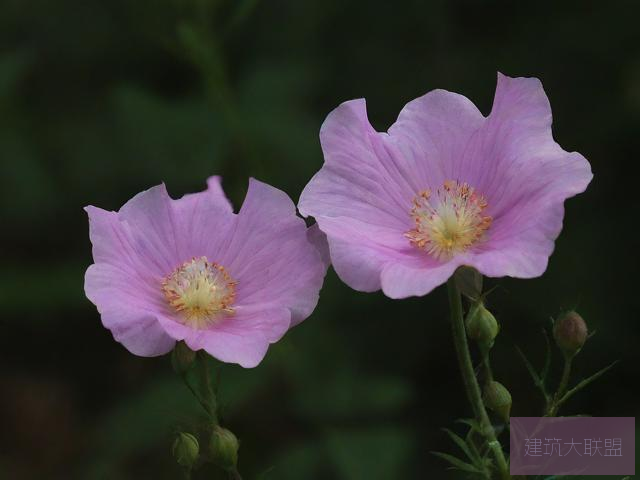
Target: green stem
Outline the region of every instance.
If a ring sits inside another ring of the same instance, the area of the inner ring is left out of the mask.
[[[495,435],[493,427],[490,421],[482,400],[479,384],[475,375],[465,331],[463,316],[461,296],[453,277],[448,280],[448,292],[450,308],[453,339],[466,393],[475,415],[495,459],[500,478],[504,480],[510,479],[509,469],[501,446]]]
[[[483,362],[485,377],[485,383],[490,384],[493,380],[493,376],[491,367],[490,363],[489,352],[489,348],[481,348],[482,362]]]
[[[185,385],[196,399],[201,406],[205,411],[205,412],[209,413],[209,407],[207,403],[203,400],[197,390],[193,387],[189,381],[187,374],[183,372],[179,375]]]
[[[211,378],[207,354],[200,350],[197,354],[198,365],[200,373],[200,390],[204,397],[204,401],[211,419],[214,426],[218,424],[217,407],[217,399],[212,387]]]
[[[557,391],[556,396],[558,399],[563,396],[567,388],[569,380],[572,363],[572,357],[567,356],[565,359],[562,377]]]
[[[555,394],[554,394],[548,407],[545,416],[552,417],[556,415],[562,402],[562,400],[567,389],[571,370],[573,356],[565,356],[565,360],[564,365],[562,376],[557,390]]]

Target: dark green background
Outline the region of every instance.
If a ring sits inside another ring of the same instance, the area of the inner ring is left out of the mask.
[[[512,391],[514,415],[538,415],[541,401],[513,347],[518,344],[540,365],[545,344],[540,330],[563,309],[576,307],[596,332],[576,361],[576,380],[619,358],[622,362],[609,374],[570,402],[563,412],[632,417],[638,412],[639,331],[637,290],[639,183],[634,167],[640,159],[640,4],[636,2],[358,1],[247,1],[1,0],[0,17],[0,477],[10,479],[170,479],[179,474],[169,453],[172,431],[190,427],[197,405],[172,373],[167,358],[137,358],[114,341],[83,293],[83,273],[91,261],[85,204],[116,210],[137,192],[164,181],[173,197],[202,189],[207,175],[220,174],[236,207],[240,205],[251,175],[287,191],[294,200],[322,162],[317,131],[328,112],[344,100],[366,96],[372,124],[385,131],[406,102],[436,87],[463,93],[488,114],[493,96],[497,69],[511,76],[537,76],[542,80],[554,110],[554,134],[564,149],[581,151],[591,162],[595,177],[586,194],[568,201],[564,229],[545,276],[534,280],[499,279],[488,303],[504,327],[493,353],[495,376]],[[316,312],[269,351],[265,361],[253,371],[226,365],[221,370],[220,396],[224,421],[242,439],[240,468],[247,479],[355,479],[450,478],[446,465],[428,451],[455,451],[440,427],[452,427],[454,419],[470,415],[455,363],[443,288],[424,298],[398,301],[350,290],[330,270]],[[203,472],[202,478],[215,478],[216,472]]]

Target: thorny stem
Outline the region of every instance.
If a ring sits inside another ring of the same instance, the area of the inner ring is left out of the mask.
[[[448,291],[452,329],[452,335],[463,380],[468,399],[471,404],[475,416],[494,456],[501,480],[507,480],[511,478],[506,460],[500,444],[496,436],[482,400],[480,388],[474,370],[471,358],[464,325],[461,296],[452,276],[447,283]]]

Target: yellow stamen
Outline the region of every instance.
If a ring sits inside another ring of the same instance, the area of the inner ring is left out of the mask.
[[[235,298],[235,286],[237,282],[233,281],[223,266],[208,261],[206,257],[199,257],[186,262],[165,278],[162,284],[162,290],[170,306],[178,313],[179,317],[184,324],[196,329],[203,329],[226,315],[233,313],[232,305]]]
[[[415,222],[415,228],[405,234],[411,244],[420,249],[425,251],[439,260],[447,260],[460,253],[465,251],[482,239],[486,231],[492,223],[492,218],[482,214],[488,205],[483,196],[476,194],[473,188],[466,183],[460,184],[456,181],[448,180],[432,195],[431,190],[425,190],[419,193],[414,199],[411,214]]]

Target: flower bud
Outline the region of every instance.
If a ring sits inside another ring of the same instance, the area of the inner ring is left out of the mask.
[[[239,443],[235,435],[229,430],[219,426],[215,426],[212,433],[210,444],[210,452],[215,463],[225,470],[231,470],[237,467]]]
[[[512,399],[508,390],[500,383],[496,381],[491,381],[485,385],[483,396],[483,401],[487,408],[488,408],[495,412],[505,422],[509,421],[511,405],[512,405]]]
[[[186,468],[192,468],[198,459],[199,451],[199,444],[196,438],[191,433],[180,432],[173,443],[172,452],[178,464]]]
[[[491,348],[495,338],[499,332],[499,326],[494,316],[485,307],[481,302],[473,304],[467,315],[466,322],[466,329],[468,337],[477,342],[482,347]]]
[[[175,372],[181,374],[185,372],[190,368],[194,361],[196,356],[196,352],[195,352],[188,347],[185,342],[179,341],[175,346],[172,352],[171,359],[172,366]]]
[[[588,334],[588,330],[586,324],[580,315],[574,311],[570,311],[555,321],[553,329],[554,338],[556,343],[566,356],[571,357],[578,353],[586,341]]]

